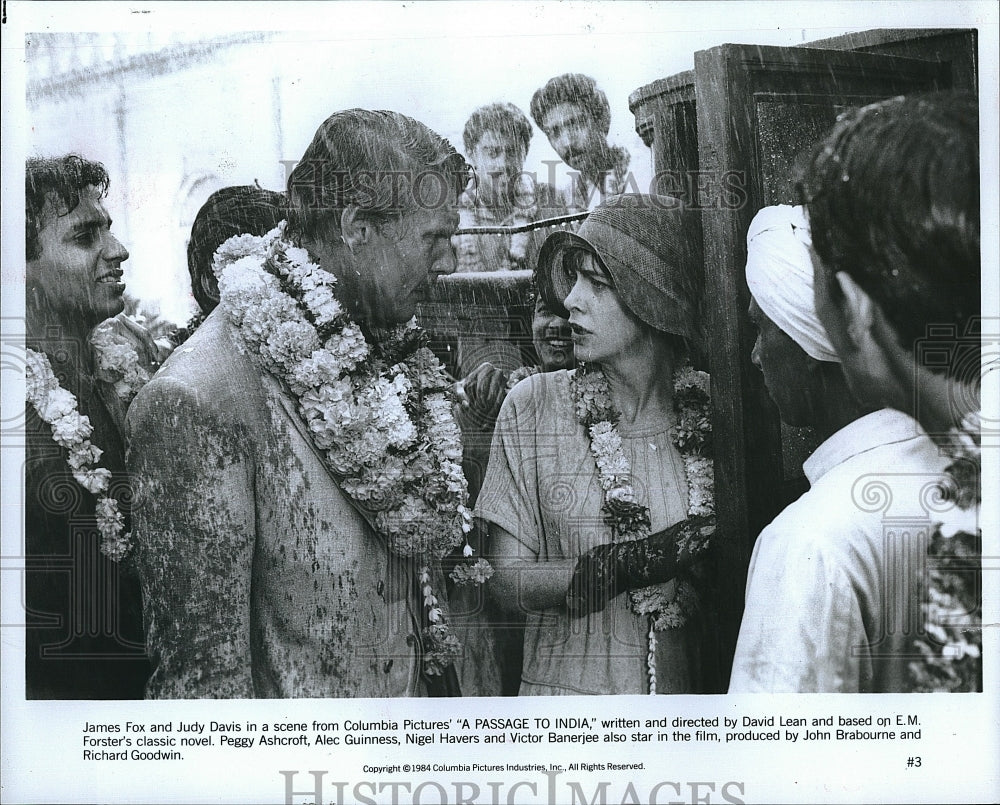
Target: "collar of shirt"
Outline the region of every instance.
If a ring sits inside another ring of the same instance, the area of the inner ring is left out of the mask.
[[[925,433],[918,422],[906,414],[892,409],[882,409],[857,419],[836,432],[821,444],[803,464],[803,470],[810,484],[814,485],[829,471],[853,457],[869,450],[889,444],[910,440]]]

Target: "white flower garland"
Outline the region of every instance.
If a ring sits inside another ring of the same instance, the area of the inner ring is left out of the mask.
[[[214,269],[219,279],[221,305],[250,352],[268,372],[284,381],[298,401],[298,410],[320,452],[345,493],[366,511],[395,554],[422,560],[418,577],[426,616],[424,669],[429,674],[441,674],[462,652],[433,590],[429,565],[465,541],[466,557],[472,556],[467,536],[472,527],[466,480],[461,468],[462,450],[460,429],[454,420],[448,380],[439,361],[422,342],[422,332],[413,321],[377,334],[370,346],[358,324],[352,322],[334,294],[336,278],[309,260],[308,252],[284,240],[284,223],[262,237],[243,235],[229,239],[215,252]],[[452,573],[456,583],[483,582],[493,571],[482,558],[473,567]]]
[[[46,356],[28,348],[26,352],[26,398],[41,419],[51,427],[53,440],[68,451],[68,464],[76,481],[97,497],[95,510],[97,525],[101,538],[100,550],[112,560],[120,562],[126,557],[131,547],[130,534],[124,532],[124,518],[115,499],[108,494],[111,478],[111,471],[95,466],[104,452],[88,440],[93,431],[89,418],[79,413],[77,397],[61,387]]]
[[[138,353],[133,344],[118,335],[110,319],[98,325],[90,336],[90,343],[94,351],[95,367],[99,377],[106,377],[110,379],[117,397],[129,405],[139,391],[150,379],[150,374],[140,363]]]
[[[572,375],[572,386],[578,418],[587,430],[601,485],[604,492],[604,509],[614,537],[632,541],[650,536],[649,508],[637,502],[631,479],[631,470],[616,424],[620,416],[614,407],[608,382],[602,371],[590,370],[582,364]],[[675,372],[673,400],[677,421],[669,433],[683,460],[688,490],[688,517],[714,515],[714,470],[711,457],[705,454],[711,439],[709,375],[687,366]],[[695,590],[688,581],[682,579],[677,582],[674,598],[667,599],[660,584],[629,592],[632,612],[649,617],[647,672],[650,695],[656,694],[656,631],[681,627],[698,604]],[[708,539],[694,534],[677,544],[678,554],[696,555],[707,547]]]

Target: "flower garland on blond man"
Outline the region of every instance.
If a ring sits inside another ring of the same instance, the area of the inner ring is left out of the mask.
[[[613,403],[609,384],[603,372],[583,363],[573,373],[571,383],[577,417],[587,432],[604,496],[602,508],[613,539],[630,541],[650,537],[649,508],[638,501],[631,480],[631,469],[616,426],[620,416]],[[714,515],[714,471],[711,457],[706,455],[711,443],[709,376],[686,365],[673,374],[673,399],[676,421],[670,430],[671,439],[682,457],[688,489],[688,517]],[[647,669],[650,695],[656,694],[656,631],[682,627],[697,608],[697,596],[689,580],[678,579],[673,596],[668,599],[661,584],[629,592],[631,611],[649,618]],[[695,531],[686,535],[677,542],[677,555],[695,556],[708,548],[708,538]]]
[[[946,477],[938,489],[932,516],[934,523],[928,547],[927,582],[921,603],[924,628],[915,632],[912,642],[916,655],[908,664],[910,692],[982,691],[982,533],[980,518],[982,492],[981,485],[981,411],[977,408],[968,412],[950,429],[938,445],[953,462],[945,469]],[[995,370],[996,365],[985,363],[982,374]]]
[[[284,239],[284,222],[264,236],[241,235],[227,240],[215,253],[213,268],[219,279],[220,304],[248,350],[264,369],[285,383],[298,402],[298,411],[324,461],[344,492],[361,508],[395,554],[419,561],[418,581],[424,609],[424,671],[438,676],[461,654],[461,647],[449,625],[443,603],[435,595],[430,565],[464,542],[464,556],[470,560],[473,552],[467,537],[472,525],[466,480],[461,468],[462,450],[460,430],[454,419],[449,380],[414,321],[372,334],[372,344],[335,297],[336,277],[311,261],[308,252]],[[451,576],[456,583],[482,583],[494,572],[485,558],[459,565]]]

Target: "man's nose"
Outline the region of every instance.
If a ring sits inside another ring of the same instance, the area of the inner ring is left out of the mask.
[[[120,241],[112,234],[108,232],[106,239],[102,256],[106,261],[120,263],[126,261],[130,256],[128,251]]]
[[[450,245],[445,254],[434,263],[431,268],[430,273],[432,277],[453,274],[457,269],[457,261],[456,252],[454,246]]]
[[[751,361],[756,368],[762,371],[760,360],[760,336],[758,335],[755,341],[751,354]]]

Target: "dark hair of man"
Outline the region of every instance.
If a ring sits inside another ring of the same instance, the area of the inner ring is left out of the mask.
[[[493,131],[508,141],[520,141],[527,151],[532,135],[531,125],[524,113],[514,104],[507,102],[498,102],[482,106],[473,111],[465,125],[463,133],[463,141],[467,154],[475,148],[486,131]]]
[[[928,338],[929,325],[945,325],[937,330],[946,338],[967,336],[966,325],[980,313],[980,238],[978,109],[975,97],[969,93],[941,92],[895,98],[846,113],[814,151],[799,182],[799,191],[808,210],[813,244],[824,265],[831,293],[841,298],[834,276],[845,271],[879,305],[904,348],[912,350],[918,340]]]
[[[540,129],[545,132],[545,117],[550,109],[561,103],[570,103],[580,106],[595,122],[606,136],[610,129],[610,107],[605,93],[598,88],[594,79],[586,75],[575,73],[568,73],[550,79],[545,85],[534,93],[529,107],[533,119]]]
[[[338,236],[342,212],[353,204],[364,219],[377,226],[397,219],[419,207],[427,209],[455,201],[469,180],[469,166],[448,141],[414,119],[392,111],[352,109],[334,113],[320,126],[302,158],[290,174],[287,185],[289,201],[287,235],[294,239],[328,240]]]
[[[41,254],[39,235],[52,215],[62,216],[70,213],[80,204],[80,192],[94,186],[102,197],[107,193],[110,181],[105,168],[101,163],[89,161],[75,154],[69,154],[61,157],[51,158],[29,158],[26,162],[25,187],[26,259],[30,261],[39,258]],[[49,211],[45,211],[46,203],[51,205]]]
[[[213,256],[218,247],[231,237],[242,234],[261,236],[273,229],[284,217],[286,209],[285,194],[250,185],[223,188],[213,193],[199,210],[193,223],[187,250],[187,261],[193,295],[206,316],[219,302],[218,282],[213,270]]]

